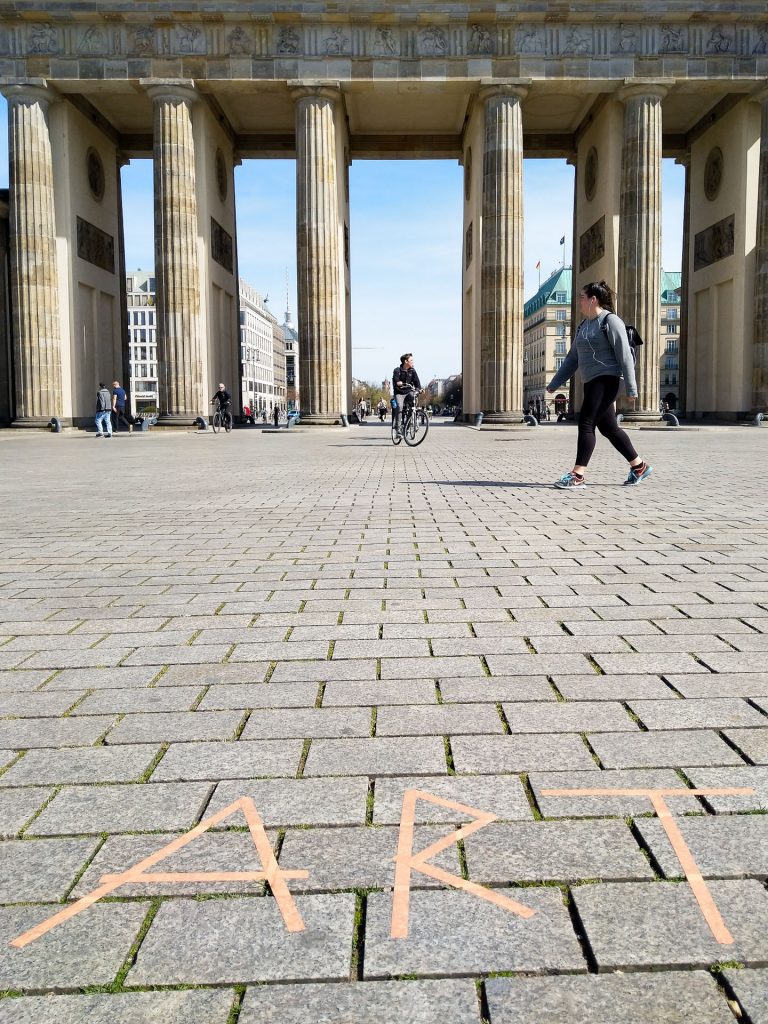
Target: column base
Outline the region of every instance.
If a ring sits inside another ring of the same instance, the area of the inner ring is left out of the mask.
[[[525,413],[521,410],[517,411],[492,411],[483,413],[483,424],[503,424],[507,425],[520,424],[524,421]]]
[[[630,425],[637,424],[641,424],[645,425],[652,422],[657,422],[662,418],[662,413],[658,410],[641,410],[632,409],[624,411],[619,410],[623,416],[623,422]]]
[[[166,413],[160,415],[155,424],[155,428],[163,428],[190,429],[195,427],[197,418],[206,414],[192,414],[188,413],[178,414],[170,414]],[[212,413],[208,413],[206,418],[210,420]]]
[[[300,412],[300,426],[342,426],[341,414],[327,413],[307,414]]]
[[[28,429],[49,429],[52,417],[20,417],[14,420],[11,425],[13,428]],[[62,427],[72,427],[72,419],[56,416]]]

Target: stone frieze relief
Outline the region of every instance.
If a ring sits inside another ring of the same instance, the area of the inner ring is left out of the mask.
[[[529,24],[513,21],[478,23],[473,22],[424,25],[313,24],[275,25],[263,21],[207,23],[191,20],[157,24],[147,21],[120,24],[40,21],[36,22],[0,21],[0,56],[19,57],[183,57],[187,56],[279,58],[394,58],[431,59],[513,57],[576,58],[626,57],[748,58],[768,53],[768,20],[719,24],[678,23],[642,24],[635,23]]]

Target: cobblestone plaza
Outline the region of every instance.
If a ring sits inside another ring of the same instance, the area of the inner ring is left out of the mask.
[[[550,487],[572,456],[574,428],[472,429],[437,423],[421,449],[392,448],[387,427],[372,425],[345,430],[121,435],[93,447],[90,435],[4,433],[0,585],[0,1021],[4,1024],[263,1022],[518,1024],[768,1021],[768,544],[763,476],[767,431],[749,427],[635,431],[632,438],[657,471],[643,488],[623,488],[624,463],[600,446],[586,492],[562,493]],[[654,814],[650,794],[661,791],[672,818]],[[114,887],[88,908],[75,901],[111,883]],[[174,844],[140,876],[122,874]],[[184,845],[179,837],[212,818],[217,820]],[[80,911],[44,930],[67,907]]]

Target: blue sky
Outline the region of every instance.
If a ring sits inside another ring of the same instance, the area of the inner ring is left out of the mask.
[[[413,350],[422,380],[458,372],[461,366],[462,168],[454,161],[356,161],[350,167],[353,372],[356,377],[378,381],[389,375],[402,350]],[[247,160],[235,173],[238,230],[238,251],[241,276],[269,298],[269,307],[281,321],[285,308],[287,270],[291,309],[296,323],[295,217],[295,164],[287,160]],[[538,275],[535,266],[540,259],[542,280],[562,263],[561,236],[566,235],[566,264],[570,263],[572,222],[573,170],[562,160],[524,160],[525,235],[524,254],[526,299],[537,289]],[[127,268],[150,269],[153,264],[152,168],[149,160],[136,160],[122,170]],[[679,271],[681,258],[684,172],[673,160],[662,161],[662,267]],[[6,102],[0,99],[0,187],[8,187]]]

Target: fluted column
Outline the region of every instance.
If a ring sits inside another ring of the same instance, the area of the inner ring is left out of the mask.
[[[519,420],[522,416],[523,384],[523,141],[520,100],[528,93],[526,86],[510,85],[484,87],[480,94],[484,115],[484,144],[483,163],[480,368],[481,406],[487,421]]]
[[[154,103],[154,153],[155,267],[157,295],[157,335],[160,420],[167,425],[185,424],[208,409],[200,319],[200,281],[197,246],[197,210],[192,108],[198,97],[194,88],[187,83],[141,81]]]
[[[624,105],[624,137],[622,157],[618,299],[617,311],[627,323],[634,325],[645,342],[637,351],[636,369],[638,393],[633,409],[626,413],[627,418],[657,418],[659,414],[659,362],[661,355],[660,321],[661,197],[662,119],[661,102],[668,89],[663,84],[645,82],[627,85],[618,94]]]
[[[761,108],[760,160],[759,169],[754,297],[754,324],[752,366],[752,411],[768,414],[768,89],[758,97]]]
[[[10,228],[12,325],[14,361],[15,426],[45,426],[53,415],[61,419],[63,408],[61,344],[56,253],[53,165],[48,118],[49,103],[55,98],[45,83],[27,82],[5,86],[3,91],[8,100],[10,176],[9,206]]]
[[[342,396],[341,377],[341,319],[345,311],[340,288],[341,277],[339,235],[339,195],[336,135],[334,116],[335,106],[340,99],[340,91],[336,88],[303,86],[292,90],[296,115],[298,331],[299,339],[301,423],[335,423],[340,421]]]
[[[691,164],[690,151],[678,158],[676,162],[685,168],[683,228],[683,237],[681,271],[679,333],[678,353],[679,357],[678,368],[678,408],[674,411],[680,414],[686,412],[688,404],[687,390],[689,302],[691,278],[689,270],[690,254],[691,187]]]

